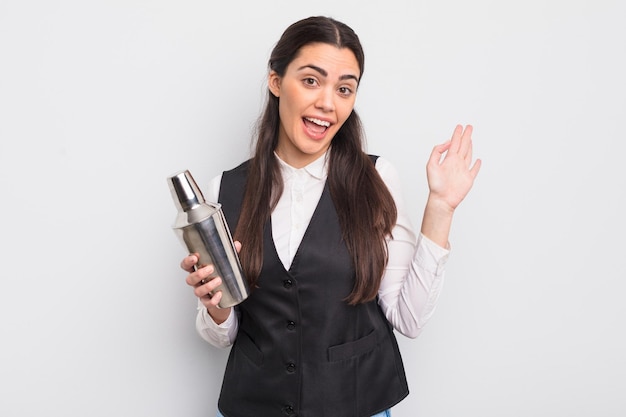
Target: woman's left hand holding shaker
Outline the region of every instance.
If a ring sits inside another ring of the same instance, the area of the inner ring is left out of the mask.
[[[194,293],[207,309],[208,313],[218,325],[224,322],[230,314],[231,307],[223,308],[218,307],[218,303],[220,302],[222,295],[221,291],[214,292],[217,287],[222,283],[221,277],[210,277],[214,270],[213,265],[207,265],[195,270],[194,266],[198,261],[198,254],[190,254],[182,260],[180,265],[183,270],[190,272],[186,279],[186,283],[193,288]],[[241,243],[235,240],[235,247],[238,253],[241,247]]]

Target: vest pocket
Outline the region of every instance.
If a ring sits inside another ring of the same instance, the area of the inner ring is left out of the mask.
[[[343,344],[329,347],[328,350],[328,360],[331,362],[341,361],[362,355],[374,349],[378,345],[376,332],[373,331],[366,336],[357,340]]]
[[[245,331],[239,330],[234,347],[236,349],[240,351],[257,366],[261,366],[263,363],[264,355],[254,343]]]

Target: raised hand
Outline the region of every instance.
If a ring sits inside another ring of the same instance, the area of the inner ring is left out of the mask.
[[[449,208],[452,212],[468,194],[481,167],[481,159],[476,160],[472,165],[472,136],[473,126],[467,125],[464,129],[462,125],[457,125],[450,140],[434,148],[427,164],[427,175],[430,192],[429,198],[433,199],[440,203],[442,208]]]
[[[448,240],[453,214],[455,210],[471,189],[481,166],[481,160],[476,160],[472,165],[472,126],[457,125],[450,140],[434,148],[427,164],[427,171],[428,185],[430,191],[424,214],[421,231],[423,235],[443,247],[448,246]]]

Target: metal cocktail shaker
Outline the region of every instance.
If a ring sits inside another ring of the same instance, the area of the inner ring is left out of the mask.
[[[196,268],[212,264],[215,270],[212,276],[220,276],[223,283],[214,291],[221,291],[223,295],[218,305],[223,308],[233,306],[238,304],[249,296],[249,288],[243,273],[234,243],[220,204],[206,202],[201,191],[189,171],[185,169],[168,178],[168,183],[178,214],[172,229],[190,253],[199,253],[199,259]]]

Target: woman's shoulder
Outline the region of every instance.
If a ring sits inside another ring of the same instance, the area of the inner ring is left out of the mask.
[[[250,164],[251,159],[248,159],[235,167],[231,169],[224,171],[224,174],[247,172],[248,169]]]
[[[375,165],[376,170],[385,184],[392,194],[395,199],[399,198],[401,187],[401,181],[399,173],[394,164],[388,159],[382,156],[378,156],[376,160]]]
[[[222,181],[225,177],[229,180],[235,179],[238,183],[244,181],[249,166],[250,160],[246,160],[237,166],[231,169],[226,170],[212,178],[210,182],[207,190],[207,194],[209,201],[218,201],[219,193],[221,187]]]
[[[397,170],[391,161],[383,156],[369,154],[368,156],[372,159],[375,164],[375,168],[379,173],[382,177],[389,175],[393,176],[397,176]]]

